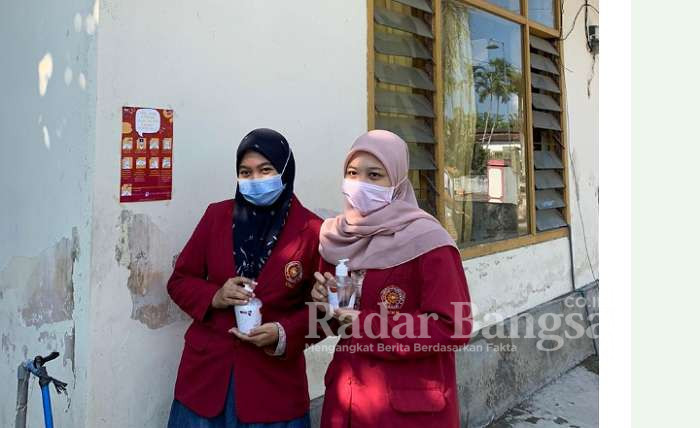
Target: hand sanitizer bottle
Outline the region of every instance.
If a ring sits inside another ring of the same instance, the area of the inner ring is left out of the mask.
[[[253,329],[261,325],[262,318],[261,313],[262,302],[256,297],[252,297],[247,304],[234,306],[236,321],[238,328],[242,333],[247,334]],[[253,291],[247,283],[244,287],[247,291],[251,292]]]
[[[339,260],[335,270],[336,271],[335,280],[328,283],[328,302],[333,310],[338,309],[340,307],[340,301],[346,290],[346,285],[350,283],[348,275],[348,267],[344,264],[350,260],[348,258]]]

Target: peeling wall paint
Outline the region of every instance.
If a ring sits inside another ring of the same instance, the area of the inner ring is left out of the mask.
[[[14,426],[18,366],[22,361],[57,350],[62,355],[48,366],[51,375],[68,383],[68,396],[52,394],[54,424],[60,427],[86,427],[87,391],[87,375],[90,321],[88,315],[95,146],[96,66],[96,25],[92,34],[86,33],[84,25],[75,26],[75,15],[86,17],[93,10],[96,0],[66,0],[59,2],[3,3],[0,19],[0,42],[3,54],[0,107],[0,211],[0,345],[0,385],[0,427]],[[30,382],[27,427],[43,426],[42,406],[36,378]]]
[[[78,229],[74,228],[72,238],[62,238],[55,244],[33,257],[13,257],[5,268],[0,271],[0,288],[3,292],[3,298],[10,290],[20,297],[17,301],[21,306],[16,309],[26,326],[32,326],[38,328],[48,323],[54,323],[72,319],[74,304],[74,290],[73,275],[74,267],[79,255]]]
[[[0,288],[3,293],[3,305],[0,314],[1,346],[4,357],[2,361],[2,383],[12,385],[16,384],[15,373],[18,364],[37,355],[45,355],[57,350],[63,357],[63,365],[51,364],[49,368],[51,375],[69,383],[69,396],[62,396],[54,399],[55,412],[59,414],[56,419],[70,425],[73,415],[60,414],[57,410],[69,404],[77,382],[75,358],[75,326],[73,318],[75,313],[75,274],[80,252],[77,228],[73,228],[71,238],[64,237],[35,256],[14,256],[0,271]],[[0,416],[0,426],[10,426],[10,420],[14,418],[4,409]],[[28,418],[30,426],[39,425],[37,419],[40,409],[39,405]],[[8,406],[12,405],[14,398],[14,393],[1,396],[3,400],[9,400]],[[11,374],[5,379],[6,372]]]
[[[11,334],[7,333],[2,334],[1,344],[3,355],[7,356],[7,362],[10,363],[9,359],[11,354],[15,354],[16,346],[12,339]]]
[[[43,252],[39,257],[32,259],[33,269],[27,281],[20,281],[27,289],[31,290],[31,294],[25,307],[21,309],[21,315],[26,325],[38,327],[44,324],[72,319],[74,303],[73,268],[79,254],[79,247],[77,229],[73,228],[73,239],[64,238],[51,248]]]
[[[176,321],[187,319],[186,315],[173,303],[166,291],[166,284],[172,269],[173,257],[167,252],[166,237],[158,227],[144,214],[134,214],[127,210],[123,210],[119,218],[120,230],[119,240],[115,248],[115,260],[130,271],[126,286],[131,294],[132,302],[131,318],[140,322],[152,329],[160,328]]]
[[[75,376],[75,328],[72,328],[70,332],[64,333],[63,342],[63,354],[62,359],[64,368],[70,360],[71,371]]]
[[[56,340],[56,336],[55,332],[48,332],[44,331],[40,333],[39,337],[39,341],[48,345],[48,348],[52,348]]]

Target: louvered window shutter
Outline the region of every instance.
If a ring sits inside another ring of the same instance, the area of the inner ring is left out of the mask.
[[[553,42],[530,34],[530,55],[532,98],[532,115],[534,146],[533,159],[535,172],[536,210],[536,225],[538,232],[566,226],[565,213],[566,208],[564,166],[562,161],[565,150],[562,139],[562,122],[560,63],[559,54]]]
[[[436,169],[435,154],[435,120],[436,114],[434,102],[435,84],[435,60],[433,54],[433,0],[374,0],[374,118],[375,128],[389,130],[402,137],[409,144],[410,160],[410,177],[420,206],[432,214],[436,214],[437,191],[435,176]]]

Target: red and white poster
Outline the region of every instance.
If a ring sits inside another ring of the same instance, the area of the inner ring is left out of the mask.
[[[133,202],[167,200],[171,200],[172,190],[173,140],[173,110],[135,107],[122,107],[121,162],[120,202]]]

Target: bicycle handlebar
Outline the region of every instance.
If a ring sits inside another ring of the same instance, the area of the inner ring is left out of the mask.
[[[40,356],[37,356],[32,360],[27,360],[24,364],[24,368],[39,378],[40,386],[44,387],[50,383],[53,383],[58,393],[66,392],[67,384],[48,375],[48,373],[44,364],[55,359],[60,355],[55,351],[44,357]]]
[[[59,352],[53,351],[55,352],[51,352],[48,356],[43,357],[39,355],[34,358],[34,363],[37,367],[41,367],[42,366],[46,363],[57,358],[60,355]]]

